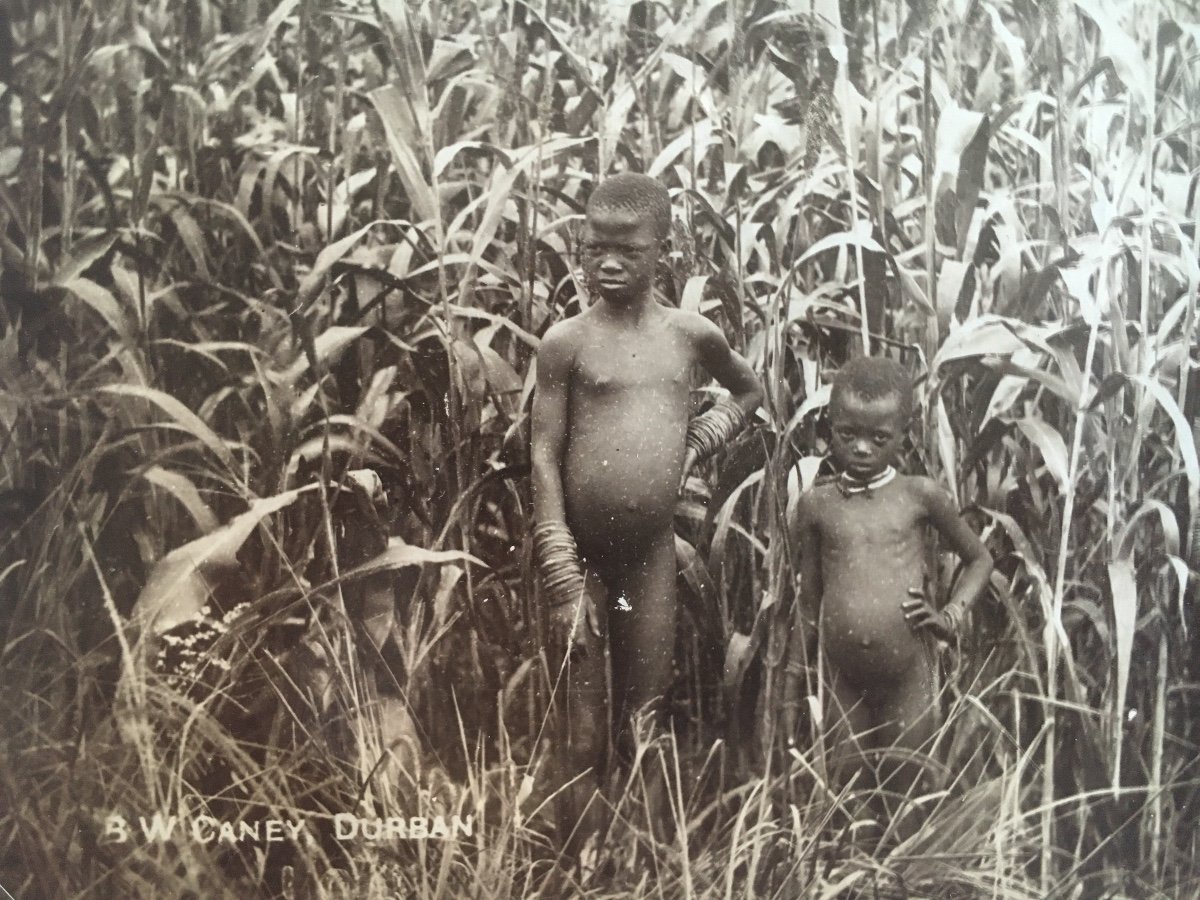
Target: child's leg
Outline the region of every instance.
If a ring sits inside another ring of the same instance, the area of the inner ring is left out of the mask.
[[[934,678],[930,664],[922,658],[922,662],[914,666],[909,675],[885,693],[881,692],[879,711],[881,719],[880,742],[882,746],[893,746],[926,753],[931,749],[932,739],[937,727],[938,713]]]
[[[658,719],[663,714],[663,699],[673,680],[673,659],[676,619],[676,586],[677,566],[673,532],[669,531],[652,540],[644,553],[624,558],[614,586],[617,592],[609,606],[609,624],[611,636],[613,681],[614,723],[619,730],[627,727],[629,716],[648,704]]]
[[[882,791],[889,800],[889,820],[895,819],[904,799],[912,799],[929,791],[932,786],[929,779],[924,776],[927,770],[924,760],[931,752],[938,721],[936,686],[930,662],[923,658],[921,664],[915,666],[906,678],[881,695],[879,709],[880,723],[880,747],[894,751],[886,754],[880,763],[880,778]],[[906,830],[901,823],[898,834],[902,839]]]
[[[624,559],[617,594],[609,607],[612,660],[614,723],[619,752],[630,755],[635,747],[631,718],[643,711],[650,715],[656,731],[664,725],[665,697],[672,683],[676,617],[676,587],[677,565],[673,531],[668,531],[653,540],[644,553]],[[659,841],[668,839],[670,819],[667,813],[665,787],[657,754],[645,757],[643,773],[651,832]]]
[[[605,651],[607,641],[605,608],[608,592],[595,572],[587,572],[585,583],[588,597],[598,613],[600,634],[593,632],[586,618],[582,617],[576,627],[583,629],[583,648],[561,662],[562,670],[552,671],[551,678],[560,680],[555,695],[565,701],[556,703],[557,749],[551,751],[557,771],[550,780],[552,788],[562,787],[556,806],[560,843],[569,859],[575,857],[587,836],[602,826],[602,803],[598,791],[605,766],[609,730],[608,726],[607,661]]]
[[[873,722],[870,709],[866,702],[862,692],[851,684],[839,673],[834,665],[826,663],[826,693],[822,714],[823,748],[828,762],[837,759],[846,760],[857,766],[862,764],[862,754],[865,749],[875,746],[875,736],[872,730]]]
[[[850,800],[844,811],[851,823],[880,817],[880,809],[875,801],[877,781],[873,748],[877,747],[878,733],[872,711],[863,693],[838,672],[835,666],[826,661],[826,691],[822,714],[822,752],[832,791],[839,792],[851,784],[852,796],[869,800],[865,806],[858,800]]]

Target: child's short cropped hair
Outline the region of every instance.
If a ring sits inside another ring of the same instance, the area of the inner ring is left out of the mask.
[[[832,384],[830,403],[831,410],[836,412],[844,396],[849,394],[866,401],[871,401],[894,396],[896,400],[898,411],[906,421],[912,413],[913,405],[912,379],[902,365],[889,358],[877,356],[859,356],[845,363],[837,373]]]
[[[657,237],[665,242],[669,237],[671,230],[671,204],[669,192],[661,182],[647,175],[625,172],[606,178],[595,188],[587,204],[587,210],[619,209],[632,211],[642,218],[649,217],[653,223]]]

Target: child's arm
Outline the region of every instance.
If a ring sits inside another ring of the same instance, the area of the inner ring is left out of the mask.
[[[783,707],[783,726],[785,739],[789,745],[794,742],[799,709],[803,702],[804,676],[807,666],[815,656],[818,618],[822,591],[822,581],[820,559],[820,540],[812,494],[806,493],[800,496],[789,527],[789,534],[792,546],[800,555],[799,570],[799,590],[788,643],[784,670]]]
[[[929,522],[958,554],[966,565],[950,599],[939,612],[922,595],[903,603],[906,619],[913,629],[927,628],[940,640],[951,642],[957,637],[967,610],[986,588],[993,566],[993,561],[985,545],[960,516],[958,509],[948,494],[931,480],[922,478],[918,484]]]
[[[569,381],[574,352],[561,326],[554,326],[543,337],[537,355],[537,380],[532,412],[531,459],[534,515],[534,552],[551,612],[550,618],[552,647],[567,649],[574,614],[574,602],[584,596],[584,581],[573,537],[566,524],[561,466],[567,438],[569,403]]]
[[[693,465],[711,455],[741,430],[748,418],[762,403],[764,392],[754,371],[743,357],[731,348],[722,330],[714,323],[702,316],[693,313],[685,315],[686,326],[694,343],[699,361],[707,373],[730,392],[730,400],[721,402],[689,423],[686,455],[680,483],[681,490]]]

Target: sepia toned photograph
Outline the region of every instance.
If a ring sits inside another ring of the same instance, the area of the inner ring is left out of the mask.
[[[853,900],[1190,900],[1200,894],[1200,2],[1170,0],[0,0],[0,899],[91,898]]]

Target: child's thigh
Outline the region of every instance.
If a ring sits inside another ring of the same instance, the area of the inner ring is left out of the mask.
[[[677,566],[673,533],[669,532],[654,540],[645,553],[623,561],[608,608],[608,618],[611,640],[614,687],[623,694],[626,707],[631,710],[665,694],[673,678],[673,656],[677,608],[676,591]]]
[[[875,724],[871,708],[867,703],[863,691],[840,673],[835,666],[826,661],[824,702],[822,708],[822,729],[826,737],[826,750],[835,750],[840,746],[843,751],[852,751],[876,745]]]
[[[922,660],[905,678],[875,692],[874,705],[880,725],[880,745],[928,751],[938,723],[938,710],[935,679],[931,665]]]

